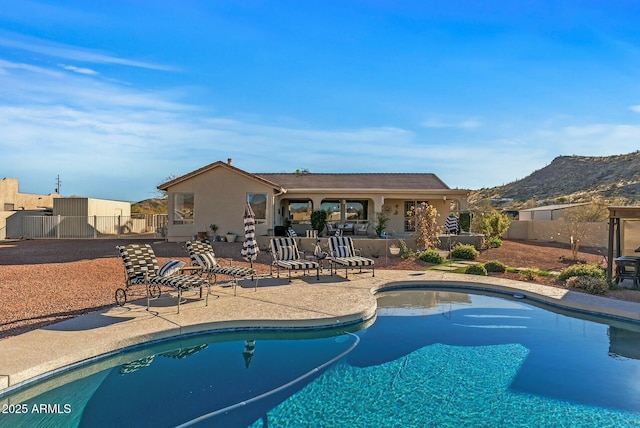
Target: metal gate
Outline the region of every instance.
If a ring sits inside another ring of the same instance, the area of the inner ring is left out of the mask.
[[[126,238],[165,238],[166,234],[168,218],[167,214],[134,214],[129,216],[28,216],[23,218],[22,230],[24,239],[90,239],[111,238],[115,239]]]

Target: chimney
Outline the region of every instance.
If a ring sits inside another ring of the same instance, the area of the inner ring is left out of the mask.
[[[228,158],[227,161],[228,165],[232,165],[232,158]]]

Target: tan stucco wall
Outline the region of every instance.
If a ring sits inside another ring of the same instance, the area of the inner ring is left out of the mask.
[[[169,211],[168,240],[173,242],[190,240],[199,232],[211,233],[209,225],[215,223],[219,228],[216,234],[222,236],[229,232],[234,232],[242,239],[244,227],[243,222],[243,215],[248,193],[267,193],[267,223],[256,225],[256,235],[267,234],[268,225],[273,217],[273,198],[274,190],[266,184],[223,167],[219,167],[205,172],[168,188]],[[182,193],[194,193],[194,224],[179,225],[173,224],[173,209],[174,195]]]
[[[512,220],[509,228],[504,237],[508,239],[537,240],[547,242],[559,242],[565,244],[570,244],[570,235],[567,230],[567,225],[563,220],[545,221],[532,221]],[[608,248],[608,223],[604,222],[597,222],[595,223],[587,223],[586,227],[589,227],[589,235],[588,239],[581,243],[582,246]]]
[[[19,191],[19,180],[14,178],[5,178],[0,181],[0,210],[4,210],[5,204],[13,205],[13,210],[35,210],[53,206],[53,200],[60,197],[58,194],[51,194],[45,195],[21,193]]]

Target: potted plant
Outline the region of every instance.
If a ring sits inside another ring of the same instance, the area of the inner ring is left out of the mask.
[[[376,236],[383,237],[382,234],[386,228],[387,224],[390,219],[382,212],[378,212],[377,214],[376,212],[376,217],[377,223],[375,227]]]
[[[226,241],[229,242],[234,242],[236,238],[237,235],[235,233],[231,232],[227,232],[226,237]]]
[[[209,229],[210,227],[211,233],[212,231],[211,241],[216,241],[217,237],[216,233],[218,229],[218,226],[215,224],[210,224]]]
[[[312,228],[318,232],[318,236],[320,236],[325,228],[326,224],[327,216],[327,212],[324,210],[317,210],[311,213],[311,222]]]

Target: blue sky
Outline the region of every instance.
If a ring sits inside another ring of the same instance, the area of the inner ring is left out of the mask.
[[[452,188],[477,189],[501,185],[525,177],[561,155],[599,156],[629,153],[640,149],[640,1],[383,1],[137,0],[104,2],[0,0],[0,177],[18,178],[23,193],[52,193],[59,174],[62,195],[134,201],[156,196],[155,187],[171,175],[180,175],[231,156],[234,165],[250,172],[290,172],[307,167],[311,172],[433,172]]]

